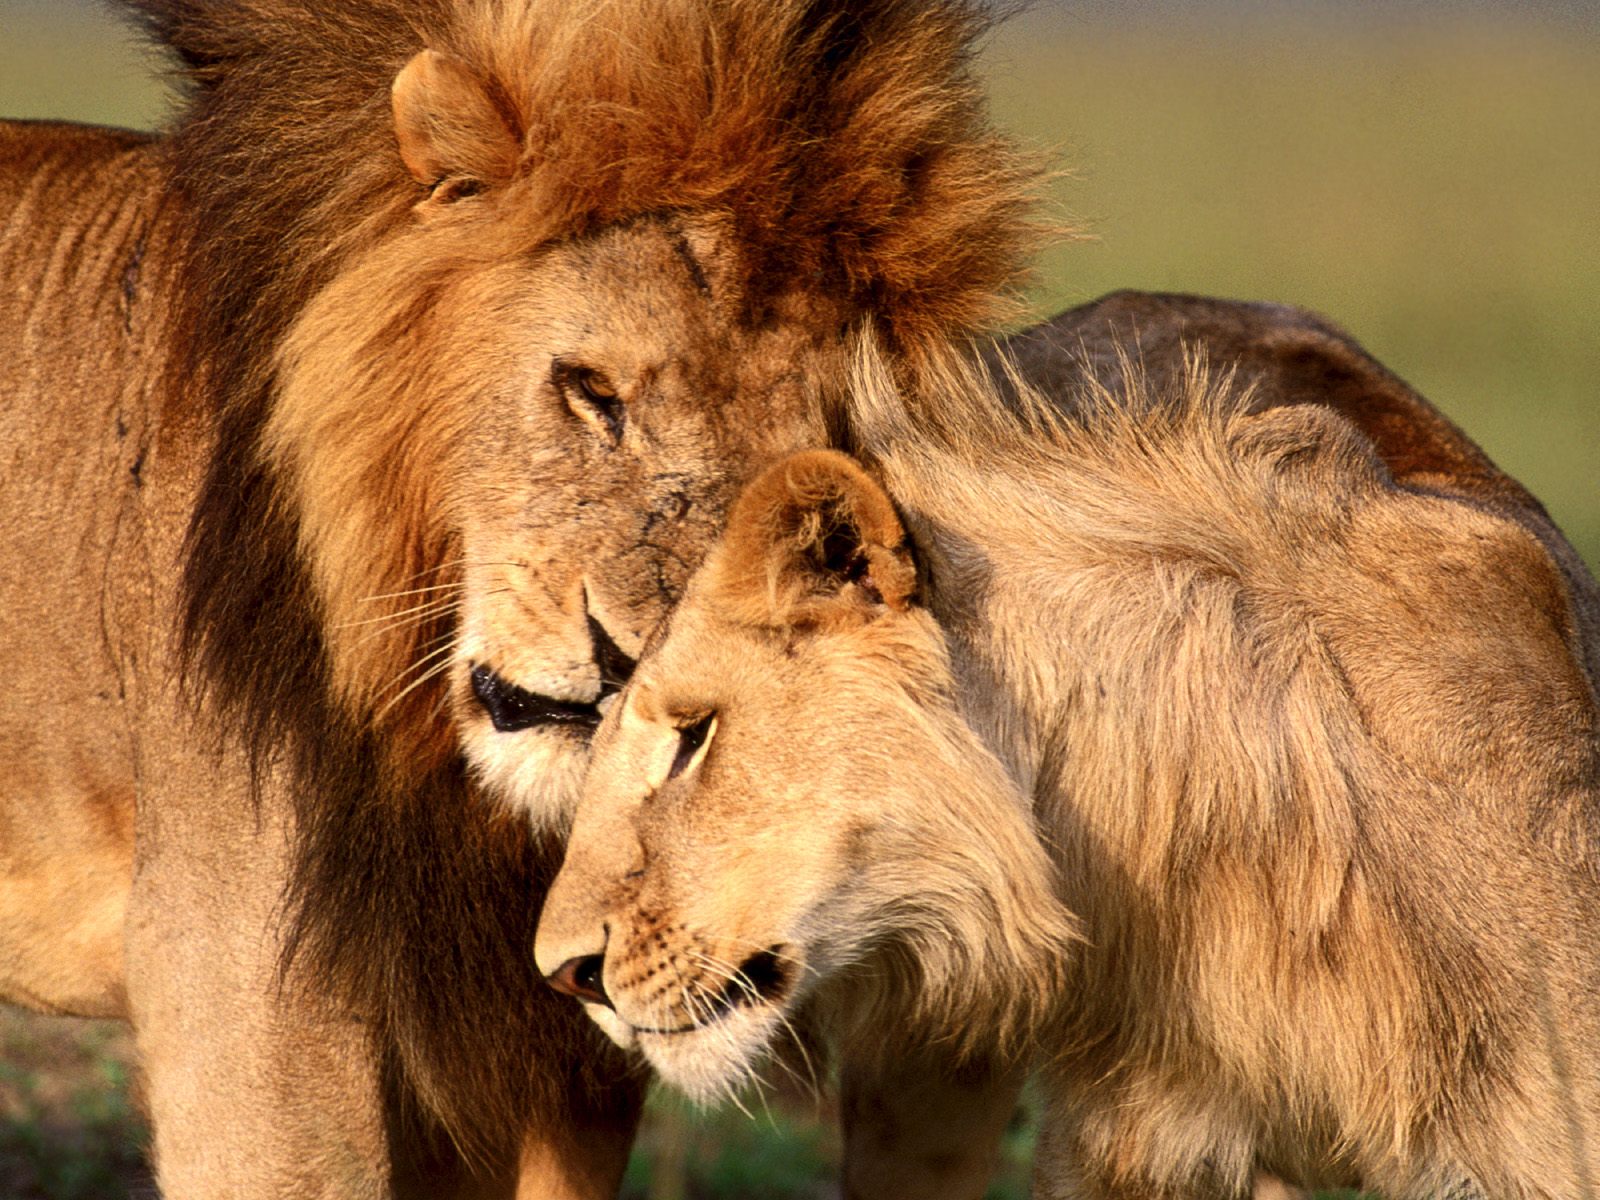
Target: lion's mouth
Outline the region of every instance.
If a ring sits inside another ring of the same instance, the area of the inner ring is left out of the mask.
[[[535,693],[512,683],[485,664],[473,664],[469,677],[473,695],[484,709],[497,732],[510,733],[537,727],[568,729],[588,736],[598,727],[603,715],[601,709],[606,699],[622,689],[637,664],[635,660],[620,649],[598,620],[591,615],[587,619],[600,682],[598,696],[591,702],[572,701]]]
[[[597,703],[575,703],[533,693],[510,682],[485,665],[479,664],[471,668],[470,681],[473,694],[488,715],[493,726],[499,732],[510,733],[538,726],[567,726],[589,731],[597,727],[601,718]]]
[[[794,974],[793,965],[785,956],[783,946],[776,946],[749,956],[716,994],[702,1001],[701,1010],[695,1021],[676,1027],[635,1027],[635,1033],[667,1036],[694,1033],[716,1024],[738,1010],[763,1005],[778,1005],[789,991]]]

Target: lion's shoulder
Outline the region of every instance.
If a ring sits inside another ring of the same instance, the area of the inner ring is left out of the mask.
[[[1437,501],[1428,510],[1446,524],[1497,531],[1488,541],[1478,541],[1478,555],[1499,558],[1484,570],[1521,579],[1529,591],[1545,595],[1547,582],[1560,593],[1593,687],[1600,691],[1600,586],[1540,503],[1433,404],[1376,359],[1345,331],[1317,313],[1290,305],[1127,290],[1078,306],[1015,336],[1005,346],[1030,384],[1055,397],[1080,396],[1085,374],[1116,395],[1125,391],[1128,365],[1137,364],[1148,390],[1157,395],[1185,396],[1184,375],[1191,357],[1198,352],[1217,370],[1232,371],[1237,385],[1253,389],[1252,406],[1256,413],[1303,406],[1329,415],[1371,447],[1396,491]],[[1397,507],[1402,497],[1393,494],[1384,503]]]

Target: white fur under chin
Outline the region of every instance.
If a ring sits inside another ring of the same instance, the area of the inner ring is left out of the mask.
[[[584,1002],[585,1013],[621,1049],[640,1052],[666,1084],[678,1090],[700,1105],[711,1105],[732,1096],[753,1077],[784,1017],[780,1010],[770,1005],[733,1009],[715,1021],[684,1033],[657,1033],[635,1027],[605,1005]]]
[[[585,1002],[583,1006],[586,1013],[616,1045],[625,1050],[635,1050],[639,1048],[639,1039],[637,1031],[610,1009],[603,1005]]]
[[[512,810],[524,813],[539,828],[565,832],[570,826],[578,802],[589,753],[587,740],[576,733],[558,728],[532,728],[509,733],[497,731],[487,719],[474,720],[462,734],[463,749],[474,776],[489,794]]]
[[[690,1032],[665,1034],[634,1031],[637,1045],[663,1082],[683,1093],[698,1104],[711,1105],[733,1096],[755,1075],[783,1020],[780,1009],[766,1004],[733,1009],[719,1019]]]

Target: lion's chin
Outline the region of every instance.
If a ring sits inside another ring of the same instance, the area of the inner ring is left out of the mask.
[[[662,1031],[629,1027],[633,1042],[664,1082],[699,1103],[710,1104],[729,1096],[752,1078],[783,1024],[784,1014],[779,1006],[760,1004],[729,1011],[712,1022],[687,1029]]]
[[[509,808],[526,814],[538,826],[559,831],[567,830],[576,807],[589,757],[589,730],[561,725],[532,727],[513,734],[498,733],[487,721],[475,721],[463,735],[463,748],[474,775],[487,792]]]
[[[791,1028],[787,1015],[798,999],[796,983],[804,972],[793,946],[781,945],[749,957],[738,973],[738,985],[730,984],[722,996],[706,999],[695,1007],[700,1017],[691,1023],[658,1023],[649,1012],[630,1012],[625,998],[616,1010],[606,1004],[585,1002],[586,1013],[622,1048],[640,1052],[665,1082],[700,1103],[711,1103],[734,1093],[753,1076],[780,1033]]]

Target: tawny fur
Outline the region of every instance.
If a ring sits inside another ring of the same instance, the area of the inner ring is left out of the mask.
[[[403,4],[368,2],[306,24],[298,5],[152,6],[168,41],[196,62],[194,105],[173,146],[196,213],[185,265],[198,278],[190,359],[205,358],[222,422],[221,449],[197,513],[186,579],[188,640],[262,752],[288,742],[311,778],[327,771],[329,730],[346,721],[383,735],[371,752],[393,764],[382,787],[407,791],[453,761],[459,722],[472,719],[462,629],[475,606],[514,632],[526,611],[559,596],[560,619],[522,632],[529,660],[494,664],[540,691],[559,692],[531,667],[589,653],[577,605],[600,606],[618,640],[637,645],[712,532],[729,489],[751,465],[822,434],[816,395],[829,382],[828,340],[839,323],[866,309],[907,350],[992,315],[1033,239],[1026,220],[1038,171],[989,128],[967,60],[983,18],[964,4],[841,6],[761,3]],[[519,329],[502,314],[534,308],[576,325],[572,289],[588,286],[589,328],[609,322],[639,359],[636,402],[663,412],[679,391],[686,417],[677,429],[642,427],[672,449],[618,477],[617,464],[581,461],[566,430],[538,430],[530,447],[481,419],[541,380],[522,374],[550,324]],[[440,158],[483,190],[453,206],[433,203],[400,166],[390,119],[390,76],[419,45],[452,58],[488,99],[459,113],[476,138],[434,128]],[[297,889],[302,931],[336,977],[352,933],[332,896],[350,898],[349,808],[327,803],[313,783],[303,820],[310,835]],[[688,294],[640,247],[619,246],[612,255],[641,262],[639,277],[608,281],[602,264],[560,262],[566,244],[665,223],[703,273]],[[566,517],[576,492],[605,490],[637,512],[599,544]],[[524,805],[541,818],[572,785],[566,762],[541,759]],[[338,710],[333,718],[292,699],[304,680],[327,672]],[[558,527],[528,529],[519,507],[562,497]],[[478,1084],[469,1100],[435,1099],[461,1123],[486,1107]],[[390,988],[391,965],[370,963],[356,994]],[[483,1054],[440,1052],[428,1090],[447,1089],[445,1063]],[[396,1016],[403,1027],[428,1008],[417,995]],[[417,1059],[437,1033],[406,1035]],[[498,136],[509,141],[498,161],[481,157]],[[517,268],[544,253],[543,278]],[[659,316],[705,310],[699,324]]]
[[[1046,1103],[1036,1180],[1042,1195],[1069,1197],[1241,1197],[1261,1171],[1315,1186],[1358,1186],[1417,1200],[1464,1186],[1472,1195],[1551,1199],[1581,1195],[1600,1179],[1600,1083],[1589,1056],[1600,1035],[1600,964],[1588,935],[1600,914],[1595,868],[1600,780],[1593,579],[1565,576],[1527,523],[1472,503],[1399,486],[1371,443],[1343,418],[1313,405],[1257,411],[1251,395],[1195,365],[1171,387],[1147,387],[1125,359],[1120,390],[1078,397],[1076,417],[1012,379],[1007,404],[963,363],[944,373],[938,410],[912,409],[870,352],[853,389],[853,424],[919,553],[926,589],[911,610],[867,604],[849,571],[817,576],[817,555],[772,532],[785,509],[829,493],[825,460],[780,465],[754,487],[635,680],[642,693],[717,712],[718,736],[676,792],[663,788],[622,838],[615,819],[639,801],[626,748],[647,738],[625,699],[601,735],[565,867],[541,925],[541,961],[581,949],[601,913],[624,954],[637,896],[673,896],[687,914],[751,912],[726,864],[754,853],[794,870],[849,823],[853,845],[890,817],[923,851],[921,878],[898,860],[783,891],[859,913],[864,948],[895,945],[893,914],[909,897],[948,906],[939,924],[958,949],[923,945],[934,971],[951,953],[993,963],[1020,933],[936,883],[953,863],[995,863],[987,783],[931,750],[912,711],[947,693],[1028,797],[1065,906],[1082,919],[1086,943],[1057,943],[1067,978],[1056,1013],[1034,1028]],[[908,988],[869,1027],[937,1035],[965,1016],[969,996],[1012,978],[972,976],[955,1006]],[[640,1040],[650,1057],[704,1089],[760,1050],[733,1025],[734,1048]],[[884,496],[854,465],[835,463],[833,489],[873,512]],[[738,926],[756,944],[786,936],[779,906]],[[850,995],[847,971],[808,984],[807,996]],[[812,577],[814,588],[752,588],[778,571]],[[645,868],[619,886],[617,839]],[[832,587],[836,611],[819,619],[816,587]],[[728,734],[751,726],[779,731],[768,741]],[[868,771],[881,790],[839,786]]]

